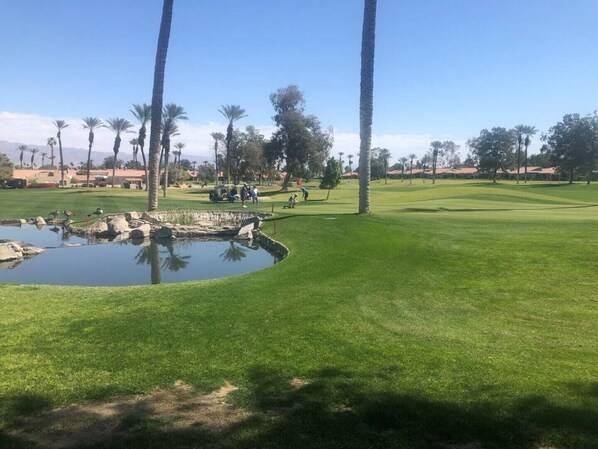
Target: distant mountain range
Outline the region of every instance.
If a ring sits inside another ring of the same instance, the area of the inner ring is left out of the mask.
[[[87,149],[68,147],[63,147],[63,156],[65,165],[70,165],[71,161],[75,166],[79,166],[81,162],[87,162]],[[17,165],[20,163],[19,157],[21,153],[16,148],[24,143],[19,143],[4,141],[0,140],[0,152],[6,154],[11,161]],[[47,153],[45,165],[49,164],[50,148],[46,146],[24,144],[29,148],[36,148],[41,151],[35,155],[34,161],[37,166],[41,166],[42,157],[41,152]],[[96,165],[102,163],[106,157],[113,156],[112,152],[91,151],[91,158]],[[54,154],[55,158],[54,162],[55,166],[59,166],[59,150],[57,144],[54,148]],[[31,153],[26,152],[23,157],[23,163],[29,163],[31,159]],[[128,160],[131,158],[131,154],[119,153],[119,159]]]

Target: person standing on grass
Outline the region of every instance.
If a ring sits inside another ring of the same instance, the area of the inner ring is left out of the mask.
[[[307,202],[309,194],[308,190],[304,187],[301,188],[302,194],[302,196],[305,202],[306,200]]]
[[[256,185],[254,185],[250,191],[251,196],[252,200],[252,204],[259,204],[259,192]]]
[[[248,195],[248,187],[246,183],[242,186],[241,191],[241,197],[242,207],[244,208],[248,207],[245,205],[245,201]]]

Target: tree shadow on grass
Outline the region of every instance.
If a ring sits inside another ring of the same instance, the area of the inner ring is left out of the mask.
[[[225,423],[221,426],[211,426],[209,422],[198,422],[192,426],[173,428],[154,418],[148,410],[141,409],[134,417],[127,417],[123,406],[123,419],[119,428],[120,434],[87,447],[96,449],[119,448],[209,448],[219,449],[246,448],[388,448],[395,447],[453,449],[503,448],[535,449],[539,447],[598,448],[598,408],[596,404],[596,383],[570,385],[571,396],[584,398],[572,406],[555,405],[543,396],[533,395],[512,400],[502,399],[498,390],[492,400],[453,401],[432,399],[423,394],[378,389],[375,385],[383,385],[388,375],[362,375],[330,366],[312,373],[304,379],[298,379],[273,368],[257,365],[248,369],[244,387],[230,395],[236,410],[244,410],[243,418]],[[25,447],[20,440],[7,441],[18,449]]]

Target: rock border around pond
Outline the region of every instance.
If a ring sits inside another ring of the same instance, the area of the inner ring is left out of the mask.
[[[270,218],[272,214],[238,211],[209,211],[175,210],[177,211],[143,212],[128,212],[121,214],[111,214],[103,217],[86,227],[76,226],[69,220],[60,223],[72,234],[116,241],[151,238],[158,239],[194,238],[214,236],[219,237],[233,236],[235,240],[254,240],[269,252],[275,255],[281,260],[288,256],[289,251],[286,246],[260,232],[262,220]],[[4,257],[0,257],[0,261],[21,260],[44,251],[22,242],[3,241]],[[3,220],[0,224],[19,226],[28,223],[41,226],[46,224],[40,216],[34,219]]]
[[[151,238],[189,238],[209,236],[234,236],[239,239],[253,239],[252,232],[260,229],[262,220],[271,216],[267,214],[260,214],[245,212],[219,211],[194,211],[133,212],[108,215],[104,217],[87,227],[80,227],[72,224],[68,225],[68,230],[74,234],[90,236],[98,238],[108,238],[117,240]]]

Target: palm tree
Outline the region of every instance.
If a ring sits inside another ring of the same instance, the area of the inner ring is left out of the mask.
[[[343,169],[342,163],[343,165],[342,157],[344,154],[344,152],[339,152],[339,165],[341,176],[344,170]]]
[[[525,135],[524,146],[525,147],[524,160],[525,167],[524,172],[524,183],[528,182],[527,181],[528,158],[528,146],[530,145],[531,141],[530,137],[537,133],[537,129],[533,126],[528,125],[524,127],[523,131]]]
[[[83,128],[89,130],[88,139],[89,145],[88,150],[86,172],[87,170],[86,181],[86,186],[89,187],[90,172],[91,166],[91,153],[94,140],[94,130],[105,126],[100,118],[93,117],[82,117],[83,124]]]
[[[373,83],[375,48],[376,8],[377,0],[364,0],[364,12],[362,34],[361,61],[360,102],[360,148],[359,171],[359,213],[370,213],[370,156],[373,109]]]
[[[25,145],[20,145],[17,147],[17,151],[20,151],[20,169],[23,169],[23,156],[25,151],[28,151],[28,147]]]
[[[217,167],[218,161],[218,143],[222,141],[224,141],[225,135],[219,132],[212,132],[210,135],[214,140],[215,163],[215,180],[216,186],[218,183],[218,165]]]
[[[31,153],[31,169],[35,168],[34,167],[34,160],[35,154],[37,154],[40,150],[36,148],[31,148],[27,150]]]
[[[41,167],[43,168],[45,160],[46,156],[47,158],[47,153],[45,152],[41,152],[42,160],[42,162]]]
[[[164,165],[165,169],[164,178],[164,197],[166,197],[168,182],[168,161],[170,149],[170,138],[178,134],[177,120],[187,120],[188,118],[184,109],[184,108],[173,103],[170,103],[165,105],[163,109],[162,126],[162,137],[161,144],[164,151]]]
[[[133,109],[130,111],[140,124],[137,140],[138,146],[141,152],[145,174],[145,186],[147,191],[148,185],[148,169],[144,149],[145,140],[147,131],[146,126],[147,122],[151,120],[151,106],[144,103],[141,105],[137,104],[133,104]]]
[[[517,173],[516,178],[518,184],[520,179],[521,156],[521,152],[523,141],[523,135],[525,131],[526,126],[521,124],[514,127],[514,131],[516,135],[517,139]]]
[[[348,162],[350,170],[350,179],[352,176],[352,163],[353,155],[349,154],[348,156],[347,154],[348,160]]]
[[[247,116],[244,109],[243,109],[238,105],[224,105],[218,110],[229,122],[227,129],[226,138],[226,149],[227,171],[227,184],[231,185],[230,184],[230,162],[229,153],[232,140],[233,136],[233,123]]]
[[[113,148],[114,156],[113,170],[112,183],[112,188],[114,188],[115,182],[115,171],[117,163],[117,156],[120,148],[121,140],[121,135],[130,131],[128,131],[133,125],[127,120],[123,118],[113,118],[107,120],[107,127],[112,130],[116,134]]]
[[[178,142],[180,143],[177,143],[173,146],[178,150],[176,153],[178,157],[178,167],[180,171],[180,167],[182,150],[186,145],[184,143]],[[176,165],[176,161],[175,159],[175,163]]]
[[[53,137],[49,137],[48,136],[46,145],[50,147],[51,151],[51,155],[50,157],[52,169],[54,166],[54,158],[55,158],[53,149],[56,144],[57,143],[55,138]]]
[[[433,141],[430,145],[432,148],[432,184],[435,184],[436,173],[436,169],[438,158],[439,153],[441,150],[443,145],[442,142],[438,141]]]
[[[409,155],[410,163],[410,186],[412,183],[412,179],[413,165],[413,161],[416,160],[417,156],[418,155],[412,154]]]
[[[146,178],[149,184],[148,201],[148,211],[155,211],[158,207],[158,197],[159,177],[158,160],[159,156],[161,115],[163,102],[164,78],[166,59],[172,19],[173,5],[173,0],[164,0],[155,62],[151,112],[151,124],[149,158],[149,178]]]
[[[401,173],[402,177],[401,181],[404,182],[404,173],[406,165],[409,160],[407,157],[402,157],[398,160],[401,164]]]
[[[57,134],[56,136],[58,140],[59,147],[60,165],[61,179],[60,186],[64,188],[64,165],[62,148],[61,135],[61,131],[69,125],[63,120],[57,120],[53,122],[57,129]]]
[[[138,168],[137,163],[137,156],[139,148],[138,145],[138,139],[136,138],[134,138],[129,142],[132,146],[133,162],[133,166],[136,170]]]

